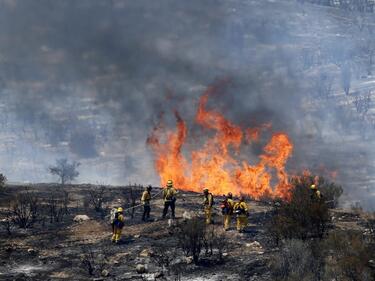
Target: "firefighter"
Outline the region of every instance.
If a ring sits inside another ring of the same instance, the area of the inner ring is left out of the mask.
[[[206,187],[203,191],[204,198],[203,203],[206,220],[206,224],[211,224],[212,222],[212,208],[214,201],[213,196]]]
[[[120,239],[121,239],[122,229],[124,226],[124,222],[125,220],[123,214],[123,208],[121,207],[119,207],[116,212],[115,212],[113,221],[112,222],[112,227],[113,233],[112,238],[112,242],[117,243],[119,243]]]
[[[224,197],[224,200],[222,206],[223,219],[224,229],[226,231],[228,231],[230,227],[231,220],[233,213],[233,209],[234,205],[232,193],[228,193],[228,195]]]
[[[311,194],[311,199],[314,200],[320,201],[322,197],[321,192],[320,192],[315,184],[313,184],[310,186]]]
[[[237,219],[237,231],[241,233],[242,232],[243,232],[245,228],[248,224],[248,209],[247,205],[243,196],[241,196],[239,202],[237,202],[234,206],[234,211],[236,215]]]
[[[163,220],[166,216],[169,208],[171,209],[172,217],[172,219],[175,219],[175,204],[177,191],[174,189],[172,180],[169,180],[168,179],[166,188],[163,191],[163,197],[164,203],[163,216],[162,214]]]
[[[150,203],[151,199],[151,193],[152,187],[150,184],[143,193],[141,199],[141,201],[143,205],[144,209],[142,217],[142,221],[144,221],[149,220],[150,216],[151,207]]]

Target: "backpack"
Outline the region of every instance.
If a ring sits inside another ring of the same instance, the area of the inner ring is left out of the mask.
[[[225,200],[224,202],[223,200],[220,206],[223,215],[226,215],[230,213],[230,209],[231,209],[228,201]]]
[[[124,224],[122,221],[118,220],[118,217],[119,213],[118,213],[116,208],[113,208],[111,211],[110,217],[111,221],[111,225],[114,227],[115,226],[119,228],[123,228]]]
[[[166,192],[165,199],[165,200],[170,201],[175,201],[176,199],[173,193],[174,193],[172,188],[167,188],[165,192]]]
[[[119,213],[116,213],[115,216],[115,220],[114,218],[113,225],[116,226],[118,228],[123,228],[124,224],[124,222],[123,222],[118,219]]]

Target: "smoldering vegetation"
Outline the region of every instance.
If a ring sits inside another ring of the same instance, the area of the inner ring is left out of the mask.
[[[206,225],[201,203],[203,195],[182,191],[178,194],[176,220],[161,219],[163,203],[160,197],[160,189],[156,187],[152,190],[151,219],[147,222],[142,221],[142,208],[138,207],[143,187],[136,184],[116,187],[112,186],[44,184],[24,186],[7,186],[0,189],[0,242],[2,246],[0,252],[0,280],[203,280],[246,280],[263,281],[278,280],[282,281],[293,280],[328,281],[336,278],[340,280],[373,280],[375,273],[374,253],[375,239],[374,214],[363,211],[358,205],[349,210],[337,208],[336,203],[342,193],[342,187],[323,178],[318,179],[323,200],[311,197],[310,186],[316,177],[304,175],[294,179],[290,202],[267,198],[257,201],[246,198],[250,213],[249,222],[243,233],[236,233],[234,216],[229,231],[223,231],[221,210],[218,203],[213,206],[213,225]],[[125,224],[120,244],[111,243],[110,210],[121,205],[125,210]],[[215,201],[220,202],[223,198],[215,195]]]

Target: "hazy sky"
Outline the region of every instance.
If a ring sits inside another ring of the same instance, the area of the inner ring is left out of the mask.
[[[296,5],[295,1],[249,1],[245,0],[221,1],[185,1],[69,0],[63,1],[41,0],[0,0],[0,158],[1,169],[11,181],[25,181],[36,182],[57,180],[48,174],[47,168],[57,158],[65,157],[81,162],[79,182],[118,184],[137,182],[158,184],[158,179],[153,168],[152,155],[145,142],[160,113],[165,112],[166,126],[174,126],[173,109],[179,110],[183,118],[191,123],[199,96],[209,84],[218,79],[229,78],[232,82],[224,94],[209,102],[209,106],[221,111],[232,121],[245,126],[272,122],[274,129],[288,132],[296,146],[293,158],[289,163],[290,169],[298,170],[303,168],[337,170],[355,165],[341,161],[350,155],[360,156],[367,175],[373,172],[372,150],[366,146],[368,141],[357,140],[354,147],[349,135],[356,136],[358,130],[350,129],[341,108],[329,105],[326,101],[314,100],[311,90],[314,75],[322,66],[305,70],[301,67],[304,50],[308,49],[315,54],[326,53],[343,60],[348,59],[345,55],[359,48],[353,39],[357,32],[326,13],[326,8],[312,5]],[[338,66],[328,60],[327,67],[337,76]],[[255,146],[249,153],[257,153],[260,148]],[[366,187],[373,188],[370,179]]]

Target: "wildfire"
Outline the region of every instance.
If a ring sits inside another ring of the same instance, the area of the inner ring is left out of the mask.
[[[200,149],[192,150],[188,159],[183,154],[182,149],[188,137],[186,123],[176,111],[177,127],[175,131],[168,131],[160,124],[154,128],[147,141],[148,145],[152,148],[155,158],[155,167],[161,179],[161,185],[165,185],[168,179],[172,179],[176,187],[180,189],[201,192],[203,187],[209,188],[212,193],[219,195],[231,192],[235,194],[247,194],[256,199],[265,196],[288,198],[291,187],[288,180],[288,175],[285,169],[285,165],[293,150],[293,146],[287,134],[280,132],[274,133],[268,143],[264,146],[262,155],[260,155],[258,163],[252,164],[246,161],[238,160],[242,146],[248,145],[259,140],[262,131],[271,130],[271,124],[264,124],[257,128],[242,128],[226,119],[221,113],[207,109],[207,102],[215,91],[217,86],[210,86],[201,97],[195,118],[195,122],[203,128],[203,132],[214,131],[214,136],[201,136],[207,139]]]

